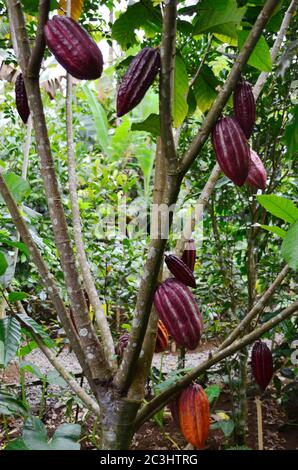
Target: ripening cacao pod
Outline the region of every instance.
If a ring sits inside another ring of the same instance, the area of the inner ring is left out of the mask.
[[[92,80],[100,77],[103,69],[103,59],[102,54],[94,40],[90,36],[87,31],[71,18],[64,16],[55,15],[52,19],[47,21],[44,30],[45,39],[48,47],[58,61],[65,69],[69,73],[74,77],[78,79]]]
[[[254,377],[262,392],[264,392],[270,381],[273,375],[273,359],[272,354],[265,342],[259,340],[254,343],[252,350],[251,362],[252,366],[252,372]]]
[[[119,339],[118,343],[116,347],[116,354],[120,357],[122,357],[125,349],[127,347],[130,336],[129,333],[124,333]]]
[[[173,420],[177,426],[180,426],[179,419],[179,401],[180,395],[167,404],[170,410]]]
[[[195,265],[196,257],[196,250],[195,243],[193,239],[190,239],[186,244],[185,249],[182,256],[182,260],[189,268],[193,273]]]
[[[170,334],[177,344],[191,350],[196,348],[200,340],[203,328],[203,320],[197,303],[190,289],[181,282],[174,278],[170,278],[159,285],[155,293],[154,299],[154,303],[159,316]]]
[[[264,190],[266,187],[267,173],[265,168],[261,160],[257,154],[256,152],[251,149],[251,163],[248,175],[246,182],[248,184],[251,186]]]
[[[147,47],[144,47],[135,57],[130,64],[128,69],[123,78],[119,87],[117,95],[117,116],[120,117],[128,112],[138,105],[145,95],[147,91],[152,84],[160,68],[160,55],[159,50]]]
[[[28,103],[26,90],[22,73],[17,76],[17,77],[15,85],[15,96],[16,106],[19,114],[23,122],[26,124],[28,120],[30,113],[30,111]]]
[[[158,353],[164,352],[167,349],[169,337],[168,332],[165,326],[160,319],[159,321],[158,319],[158,324],[156,340],[155,348],[155,352]]]
[[[203,448],[207,439],[210,425],[210,411],[208,398],[203,388],[198,384],[194,384],[189,386],[184,390],[182,392],[179,399],[179,422],[181,431],[186,440],[196,448],[199,449]]]
[[[231,117],[224,117],[217,122],[212,133],[212,141],[215,151],[218,163],[225,175],[233,181],[236,185],[241,186],[245,183],[249,172],[250,164],[250,148],[244,133],[235,119]]]
[[[194,288],[196,287],[196,282],[193,273],[189,267],[184,263],[184,261],[175,255],[172,254],[170,255],[165,256],[165,262],[168,268],[173,275],[180,281],[186,285],[187,285]]]
[[[255,123],[256,117],[256,106],[254,97],[251,85],[246,81],[240,81],[237,85],[234,94],[234,111],[235,117],[237,121],[242,129],[247,139],[251,137]]]

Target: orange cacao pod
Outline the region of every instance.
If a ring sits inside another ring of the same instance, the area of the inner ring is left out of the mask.
[[[207,439],[210,425],[210,411],[208,398],[202,386],[195,384],[189,386],[184,390],[182,392],[179,398],[179,422],[181,431],[186,440],[191,444],[198,449],[203,449]]]
[[[156,340],[155,351],[157,353],[165,352],[166,348],[167,350],[169,337],[168,332],[165,326],[161,320],[158,320],[158,324]]]

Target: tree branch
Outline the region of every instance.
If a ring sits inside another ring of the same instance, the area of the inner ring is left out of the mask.
[[[290,270],[287,264],[278,275],[274,281],[252,308],[237,326],[230,334],[221,344],[219,349],[225,348],[231,344],[239,335],[241,335],[250,324],[253,319],[263,310],[274,293],[275,291],[285,278]]]
[[[159,108],[162,150],[163,156],[167,160],[168,164],[167,170],[171,171],[175,171],[177,166],[177,159],[174,139],[172,127],[173,96],[174,92],[174,74],[176,47],[176,28],[177,2],[176,0],[172,0],[167,2],[164,9],[163,26],[162,40],[160,52],[161,54],[160,92],[160,104]]]
[[[298,301],[289,306],[276,316],[259,327],[252,332],[244,336],[236,342],[222,350],[218,350],[213,356],[199,365],[172,386],[157,396],[141,409],[137,416],[135,423],[135,428],[138,429],[145,421],[149,419],[167,404],[172,399],[173,395],[178,393],[187,386],[201,374],[207,370],[212,366],[227,357],[232,355],[247,345],[251,343],[260,337],[265,333],[287,318],[294,313],[298,311]]]
[[[92,275],[89,264],[84,245],[77,191],[76,168],[73,129],[72,100],[72,78],[70,74],[67,74],[66,120],[67,136],[68,170],[69,192],[70,196],[75,245],[77,249],[77,257],[82,275],[84,284],[92,307],[94,311],[97,323],[99,328],[105,356],[111,370],[116,369],[117,365],[113,340],[109,326],[100,301]]]
[[[56,245],[59,253],[66,286],[83,350],[79,358],[85,357],[85,362],[89,367],[89,377],[100,382],[109,380],[111,376],[108,366],[103,356],[103,352],[91,322],[85,299],[79,281],[79,275],[75,263],[74,255],[69,238],[67,223],[62,203],[55,171],[43,108],[38,78],[27,77],[27,65],[30,59],[30,51],[23,13],[19,0],[8,0],[16,33],[19,50],[19,61],[23,72],[26,90],[34,127],[38,153],[41,163],[41,169]],[[94,383],[89,385],[94,387]]]
[[[294,15],[298,2],[297,0],[292,0],[292,1],[285,15],[278,34],[273,46],[270,52],[272,63],[274,63],[276,59],[286,33],[292,18]],[[264,85],[269,75],[269,72],[262,72],[259,77],[254,87],[254,96],[256,100],[259,96]]]
[[[46,45],[44,37],[44,27],[48,19],[48,15],[50,10],[50,6],[51,0],[39,0],[38,21],[35,43],[32,49],[30,61],[28,67],[27,74],[29,77],[36,78],[38,77]]]

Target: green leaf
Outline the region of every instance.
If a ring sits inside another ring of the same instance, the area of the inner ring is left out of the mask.
[[[7,172],[2,174],[3,177],[13,197],[18,204],[22,202],[30,193],[30,186],[28,182],[18,175],[14,173],[10,172]],[[0,202],[2,203],[4,202],[2,196],[0,196]]]
[[[16,439],[8,442],[8,443],[5,448],[5,450],[9,451],[28,450],[29,450],[27,446],[25,444],[22,438],[18,438]]]
[[[277,235],[282,238],[284,238],[285,237],[287,232],[279,227],[277,226],[260,225],[262,228]]]
[[[125,50],[138,43],[138,40],[135,31],[138,29],[143,28],[150,37],[161,31],[161,19],[160,10],[153,8],[153,4],[148,1],[143,0],[128,7],[126,11],[119,16],[112,26],[112,38],[117,41],[121,48]]]
[[[39,0],[22,0],[22,4],[24,8],[25,11],[29,13],[36,13],[38,12]],[[51,0],[50,5],[50,9],[51,11],[57,9],[58,5],[58,1],[56,0]]]
[[[17,351],[20,345],[21,339],[21,328],[19,323],[14,317],[10,316],[0,320],[0,365],[7,367],[10,361],[14,359]]]
[[[41,337],[41,338],[47,346],[51,348],[55,347],[55,343],[50,337],[44,330],[42,326],[39,324],[33,319],[23,312],[22,314],[16,314],[16,318],[18,318],[30,328],[28,329],[32,329],[34,333],[35,333]]]
[[[286,126],[285,133],[282,140],[285,145],[286,145],[287,149],[287,154],[290,158],[297,154],[298,152],[298,106],[295,106],[293,114],[293,118],[291,122]]]
[[[261,36],[248,60],[248,64],[261,71],[270,72],[272,69],[272,64],[269,47],[264,36]],[[239,50],[241,50],[247,38],[251,31],[246,30],[242,30],[238,32],[238,44]]]
[[[80,450],[80,445],[79,441],[81,433],[81,426],[77,424],[61,424],[57,429],[50,443],[50,450]]]
[[[25,416],[27,413],[27,409],[23,402],[10,393],[4,390],[2,392],[0,389],[0,416],[3,415],[9,416],[12,415],[16,415]]]
[[[160,122],[159,115],[155,114],[150,114],[144,121],[140,122],[133,123],[131,126],[131,130],[134,131],[145,131],[150,133],[157,138],[160,134]]]
[[[221,387],[219,385],[213,384],[215,385],[211,385],[206,388],[205,389],[205,394],[206,392],[210,404],[217,398],[220,396],[221,391]]]
[[[83,84],[82,87],[86,97],[90,108],[93,115],[96,131],[98,142],[104,153],[109,155],[109,151],[108,149],[110,140],[108,133],[108,122],[105,110],[104,109],[97,99],[95,93],[91,90],[87,84]]]
[[[57,385],[64,388],[67,387],[67,383],[65,381],[55,369],[54,369],[50,371],[49,371],[46,377],[47,382],[50,384]]]
[[[180,54],[177,54],[175,63],[174,86],[174,91],[173,114],[173,123],[174,127],[178,128],[182,123],[187,115],[188,111],[188,106],[187,99],[189,87],[188,78],[187,73],[186,66]]]
[[[25,445],[29,450],[49,450],[47,431],[43,423],[35,416],[32,416],[26,420],[24,427],[22,438]]]
[[[10,292],[8,296],[9,301],[12,302],[20,301],[28,297],[28,294],[24,292]]]
[[[298,269],[298,219],[289,229],[286,236],[283,241],[282,245],[281,250],[282,255],[290,267],[296,270]]]
[[[228,437],[233,433],[235,425],[233,420],[220,420],[222,421],[218,421],[218,428],[221,429],[221,430],[225,436],[226,437]]]
[[[236,28],[240,23],[246,10],[246,7],[238,8],[237,1],[235,0],[204,0],[199,3],[199,11],[194,28],[193,34],[197,35],[208,32],[214,32],[231,37],[237,37]]]
[[[202,69],[201,73],[198,78],[195,82],[193,88],[198,107],[199,107],[200,111],[204,113],[210,109],[217,96],[216,88],[219,84],[219,82],[216,78],[212,71],[209,67],[205,65]]]
[[[117,160],[121,159],[126,152],[128,148],[131,143],[130,128],[130,121],[127,116],[124,116],[121,123],[115,130],[115,132],[111,139],[111,150],[113,159]]]
[[[271,194],[273,195],[261,195],[257,196],[258,202],[269,212],[273,215],[291,224],[298,220],[298,209],[292,201],[286,198]]]
[[[7,239],[7,238],[0,235],[0,242],[3,244],[8,246],[17,248],[28,256],[29,256],[29,251],[27,247],[24,243],[20,242],[16,242],[12,240]]]
[[[19,367],[24,371],[28,372],[37,377],[41,380],[44,380],[45,378],[44,374],[41,371],[38,366],[28,361],[22,361]]]
[[[4,275],[8,267],[8,264],[4,253],[0,252],[0,274],[1,276]]]

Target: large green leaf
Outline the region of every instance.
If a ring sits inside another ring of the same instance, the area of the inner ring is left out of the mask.
[[[22,252],[29,256],[29,251],[27,247],[24,243],[20,242],[18,242],[8,239],[6,236],[0,235],[0,243],[8,246],[17,248]]]
[[[160,135],[160,122],[159,115],[155,114],[150,114],[144,121],[140,122],[133,123],[131,126],[131,130],[134,131],[145,131],[150,133],[154,136],[156,137]]]
[[[290,267],[296,270],[298,269],[298,219],[290,228],[287,233],[283,241],[282,246],[282,254],[284,258]]]
[[[46,428],[42,421],[35,416],[31,416],[31,417],[27,419],[24,426],[22,438],[25,445],[29,450],[49,450],[48,439]]]
[[[193,34],[196,35],[208,32],[213,32],[232,37],[237,37],[236,28],[240,23],[246,10],[246,7],[238,8],[237,0],[204,0],[199,3],[199,11],[194,28]]]
[[[193,88],[198,107],[201,112],[205,112],[210,109],[217,96],[216,88],[219,84],[219,82],[216,78],[212,71],[209,67],[205,65],[202,69],[200,74],[198,78],[195,82]]]
[[[21,328],[19,323],[14,317],[11,316],[0,319],[0,366],[7,367],[10,361],[14,359],[17,351],[20,345],[21,339]]]
[[[117,160],[122,159],[131,143],[131,139],[130,128],[131,126],[129,118],[126,116],[124,116],[121,123],[115,130],[114,134],[111,139],[111,152],[114,159]]]
[[[248,64],[256,68],[261,71],[270,72],[272,69],[272,64],[269,47],[264,36],[261,36],[254,49],[248,61]],[[250,31],[246,30],[238,31],[238,46],[240,50],[241,50],[250,32]]]
[[[7,172],[2,174],[3,177],[12,195],[17,203],[20,203],[29,195],[30,191],[30,186],[28,182],[18,175],[14,173],[10,172]],[[0,202],[4,203],[3,202],[3,199],[1,195],[0,197]]]
[[[77,424],[61,424],[57,429],[52,439],[49,444],[50,450],[80,450],[80,446],[79,441],[81,433],[81,426]]]
[[[179,127],[182,123],[187,115],[188,111],[188,106],[187,99],[189,87],[188,78],[187,73],[186,66],[180,54],[177,54],[175,63],[174,86],[174,92],[173,115],[173,123],[174,127]]]
[[[286,198],[271,194],[273,195],[261,195],[257,196],[258,202],[269,212],[273,215],[287,222],[292,224],[298,220],[298,209],[292,201]]]
[[[108,132],[108,122],[105,110],[104,109],[97,99],[95,93],[91,90],[87,84],[83,84],[82,87],[88,102],[90,108],[93,115],[96,131],[98,142],[100,146],[105,154],[109,155],[109,141],[110,143]]]
[[[295,106],[293,114],[293,118],[291,122],[286,126],[285,133],[283,139],[283,141],[287,147],[287,153],[290,158],[298,154],[298,106]]]

